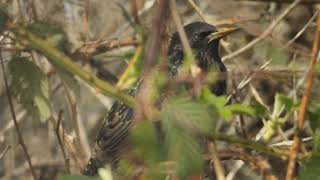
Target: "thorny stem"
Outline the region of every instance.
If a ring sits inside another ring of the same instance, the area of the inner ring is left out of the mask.
[[[234,144],[238,144],[244,147],[255,150],[283,159],[287,159],[288,157],[288,153],[285,151],[275,148],[269,147],[264,144],[261,144],[257,142],[253,142],[245,139],[235,137],[217,133],[213,134],[209,134],[205,135],[210,141],[218,140],[219,141],[225,141]]]
[[[53,47],[47,42],[38,37],[24,28],[16,25],[10,25],[11,29],[14,33],[19,41],[24,44],[28,45],[34,49],[40,52],[49,59],[49,61],[58,66],[81,78],[83,80],[94,87],[99,91],[106,95],[113,97],[121,101],[130,107],[134,107],[135,103],[134,99],[130,96],[120,92],[120,91],[107,82],[104,81],[92,74],[83,70],[78,64],[72,63],[72,60],[67,56],[58,50]]]

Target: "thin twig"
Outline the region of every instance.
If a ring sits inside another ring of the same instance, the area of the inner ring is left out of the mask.
[[[85,43],[88,41],[89,36],[88,32],[89,34],[89,0],[84,0],[84,11],[82,19],[83,19],[82,24],[82,29],[83,27],[82,31]]]
[[[147,52],[144,59],[144,75],[149,73],[154,65],[155,65],[156,60],[159,53],[162,36],[166,26],[167,12],[167,11],[169,4],[169,0],[163,0],[159,2],[158,6],[157,11],[154,18],[150,36],[147,43],[148,47],[149,47],[146,52]]]
[[[10,120],[9,120],[7,124],[3,126],[3,127],[0,131],[0,143],[4,137],[5,132],[9,131],[10,129],[14,127],[14,123],[12,119]],[[23,118],[26,116],[27,112],[26,110],[23,110],[19,112],[16,117],[17,117],[17,119],[18,123],[19,123],[26,118]]]
[[[164,33],[166,26],[168,8],[169,4],[169,0],[161,0],[157,5],[155,14],[151,30],[147,43],[147,48],[145,52],[143,73],[142,75],[143,79],[139,94],[138,95],[139,108],[137,111],[137,118],[142,115],[146,115],[149,119],[152,107],[150,104],[150,91],[151,91],[150,87],[151,73],[155,66],[159,55],[162,42],[164,38]]]
[[[65,91],[66,99],[69,109],[70,114],[70,118],[73,129],[74,128],[76,136],[76,141],[78,144],[80,148],[79,151],[79,155],[80,153],[82,157],[85,157],[84,152],[83,152],[85,148],[82,143],[80,134],[78,118],[77,117],[77,105],[74,101],[68,87],[67,86],[66,82],[61,78],[60,78]]]
[[[211,156],[213,163],[213,167],[214,167],[217,179],[218,180],[225,180],[225,172],[218,155],[216,147],[215,142],[211,142],[209,145],[210,150],[211,154]]]
[[[255,39],[243,47],[232,53],[223,57],[221,61],[225,61],[233,58],[250,49],[255,45],[264,39],[270,34],[271,34],[274,29],[289,13],[292,10],[302,1],[300,0],[296,0],[286,8],[276,19],[272,21],[268,28],[260,35]]]
[[[295,176],[296,162],[297,157],[299,152],[301,141],[301,140],[300,136],[303,130],[307,108],[313,85],[315,77],[315,72],[318,54],[319,53],[320,41],[320,16],[318,16],[317,23],[317,29],[315,35],[312,52],[311,60],[309,68],[305,82],[304,92],[303,95],[299,109],[297,128],[296,132],[294,136],[294,142],[290,149],[290,154],[287,171],[286,180],[293,180]]]
[[[11,147],[9,144],[0,155],[0,161],[2,159],[7,152]]]
[[[49,119],[52,124],[53,127],[58,127],[59,135],[59,137],[62,137],[61,141],[63,142],[64,146],[74,161],[76,166],[78,168],[79,172],[83,166],[84,168],[84,160],[79,157],[78,151],[79,147],[76,146],[72,137],[66,133],[64,128],[62,126],[58,126],[58,121],[57,123],[56,117],[55,119],[53,115]],[[55,130],[56,132],[56,129]]]
[[[196,12],[203,21],[206,21],[205,17],[201,10],[200,9],[195,3],[193,0],[188,0],[189,4],[194,8]]]
[[[91,57],[105,52],[113,49],[118,48],[129,46],[136,46],[141,42],[134,37],[126,37],[128,38],[118,39],[114,39],[106,41],[100,41],[89,43],[87,43],[75,51],[71,56],[77,58],[80,56],[86,57],[81,59],[83,59],[87,58],[87,59]]]
[[[274,175],[272,174],[272,170],[270,165],[267,160],[260,156],[256,155],[250,155],[242,151],[230,150],[232,149],[228,150],[222,150],[218,152],[220,159],[226,160],[235,159],[250,163],[250,164],[254,169],[258,169],[264,176],[266,180],[277,180],[278,178]]]
[[[201,69],[197,66],[194,63],[194,59],[190,45],[185,31],[178,13],[177,11],[177,7],[176,0],[170,0],[170,9],[173,20],[175,24],[185,53],[184,57],[184,61],[182,65],[182,72],[181,74],[188,72],[190,69],[192,77],[196,77],[201,71]]]
[[[62,68],[75,75],[76,75],[87,83],[99,90],[104,94],[113,97],[131,107],[135,107],[135,102],[133,98],[127,94],[121,93],[118,89],[114,88],[111,84],[100,79],[94,75],[82,69],[80,65],[73,63],[71,59],[67,56],[55,48],[46,41],[38,37],[34,34],[30,32],[26,29],[17,25],[11,24],[9,26],[16,36],[17,39],[22,43],[27,45],[40,52],[47,57],[50,62]]]
[[[134,70],[136,64],[140,57],[142,53],[142,48],[143,50],[142,46],[139,46],[136,50],[134,55],[130,61],[127,67],[124,72],[123,72],[116,85],[116,87],[120,89],[124,89],[125,88],[125,84],[128,79],[130,75]]]
[[[133,17],[134,23],[136,24],[140,24],[139,16],[138,15],[138,11],[137,0],[131,0],[130,2],[131,10],[131,14]]]
[[[252,79],[257,73],[263,71],[269,64],[270,66],[270,64],[272,60],[268,61],[260,67],[258,71],[250,71],[247,75],[238,85],[236,89],[234,89],[228,97],[226,102],[229,103],[229,102],[233,96],[235,96],[237,92],[244,88],[246,85],[250,83]]]
[[[7,81],[7,77],[5,71],[4,63],[2,57],[2,53],[0,49],[0,57],[2,69],[4,82],[6,89],[8,100],[10,108],[11,113],[16,130],[16,131],[18,138],[19,143],[22,147],[24,153],[28,162],[30,169],[31,172],[34,180],[38,179],[37,178],[36,174],[32,165],[31,159],[28,152],[27,148],[24,142],[23,137],[21,133],[20,129],[16,116],[14,109],[14,108],[10,91],[9,86]]]
[[[62,152],[65,164],[67,174],[68,173],[70,173],[70,169],[69,158],[67,158],[65,151],[64,144],[63,146],[62,140],[59,133],[60,126],[63,112],[64,111],[60,110],[58,115],[58,119],[56,129],[55,127],[55,132],[58,139],[58,142]]]
[[[182,25],[182,24],[181,20],[177,11],[177,7],[176,2],[175,0],[170,0],[170,9],[173,20],[177,29],[177,31],[181,40],[181,42],[185,52],[190,55],[192,54],[192,51],[189,43],[188,40],[187,36]]]
[[[272,156],[277,157],[281,159],[288,159],[289,153],[289,152],[276,148],[272,148],[265,145],[265,144],[248,140],[232,136],[230,136],[218,133],[214,133],[216,134],[210,134],[203,135],[211,141],[217,140],[220,141],[224,141],[233,144],[238,144],[242,146],[243,147],[258,151]]]
[[[32,0],[31,4],[31,8],[34,21],[38,21],[39,19],[39,18],[36,7],[35,2],[35,0]]]
[[[287,48],[289,46],[301,36],[305,31],[312,23],[316,18],[318,14],[318,11],[313,14],[313,15],[304,26],[294,37],[285,44],[283,48]]]

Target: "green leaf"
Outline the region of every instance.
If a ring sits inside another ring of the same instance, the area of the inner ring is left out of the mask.
[[[205,87],[206,88],[203,88],[200,96],[200,100],[209,107],[212,116],[216,116],[221,117],[226,120],[230,120],[232,116],[232,114],[231,109],[225,108],[227,103],[227,98],[224,96],[216,96],[210,92],[209,88]]]
[[[131,137],[133,142],[134,146],[133,152],[136,157],[144,159],[147,163],[151,164],[159,162],[164,159],[163,154],[163,150],[159,144],[159,140],[156,133],[156,130],[153,123],[149,121],[144,121],[137,126],[132,133]]]
[[[318,132],[314,134],[313,139],[314,137],[313,143],[314,141],[314,145],[313,152],[316,154],[320,154],[320,133]]]
[[[268,114],[268,109],[263,105],[258,102],[254,103],[256,104],[251,105],[251,107],[254,111],[256,116],[263,117],[267,116]]]
[[[251,107],[250,106],[246,106],[239,104],[231,104],[233,105],[229,105],[225,107],[227,109],[233,113],[234,114],[241,114],[251,116],[255,116],[256,114],[255,110]]]
[[[43,122],[47,120],[51,114],[51,107],[49,101],[49,87],[48,80],[45,74],[40,70],[38,66],[37,66],[26,58],[21,58],[15,57],[9,62],[8,66],[12,76],[11,89],[13,94],[17,99],[19,103],[21,103],[28,112],[33,115],[33,119],[42,121]]]
[[[175,161],[177,164],[177,175],[182,179],[186,179],[190,175],[201,172],[203,163],[202,161],[201,152],[199,145],[196,141],[194,137],[184,129],[180,127],[171,119],[167,119],[163,121],[165,134],[166,134],[165,139],[165,144],[168,160]]]
[[[319,179],[320,175],[320,156],[316,155],[314,155],[309,161],[306,165],[307,166],[303,167],[299,175],[299,180],[310,180],[315,179],[313,180]]]
[[[182,179],[185,179],[189,176],[193,174],[200,173],[203,165],[203,161],[201,155],[201,150],[199,145],[194,136],[194,132],[203,132],[207,133],[213,131],[214,124],[211,120],[206,106],[201,103],[198,103],[186,98],[178,98],[173,98],[166,103],[163,110],[161,114],[162,126],[165,133],[165,146],[168,159],[177,163],[177,167],[176,171],[178,176]]]
[[[314,132],[315,131],[318,129],[319,129],[320,125],[320,103],[318,104],[317,104],[313,110],[309,111],[308,111],[310,126]]]
[[[275,99],[274,105],[274,109],[272,115],[272,119],[274,119],[278,118],[283,111],[284,109],[288,112],[286,113],[291,113],[294,109],[294,108],[298,107],[299,103],[295,103],[292,99],[286,96],[280,94],[276,94]]]
[[[285,96],[280,94],[276,94],[275,98],[274,107],[272,114],[270,118],[271,118],[267,123],[265,126],[265,132],[263,136],[264,141],[269,141],[273,136],[277,131],[278,133],[278,128],[279,128],[285,124],[285,123],[290,117],[299,104],[294,102],[293,100],[288,97]],[[285,111],[285,115],[284,113]]]
[[[134,165],[130,163],[127,159],[120,159],[118,165],[117,170],[117,174],[118,174],[122,177],[126,177],[130,179],[131,178],[133,177],[135,173],[135,169]],[[133,147],[137,148],[136,146]]]
[[[202,132],[206,133],[211,132],[214,128],[214,121],[212,121],[211,117],[208,110],[207,106],[201,103],[193,101],[191,99],[180,97],[176,97],[178,98],[172,98],[164,107],[164,109],[162,115],[162,119],[170,119],[172,120],[179,125],[179,126],[184,128],[191,132]]]

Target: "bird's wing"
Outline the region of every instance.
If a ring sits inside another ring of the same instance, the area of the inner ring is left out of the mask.
[[[104,119],[102,124],[99,130],[93,147],[91,156],[87,165],[83,172],[83,174],[92,176],[97,174],[97,169],[102,167],[106,164],[111,164],[109,165],[114,166],[117,161],[119,154],[123,147],[127,143],[124,143],[127,136],[128,136],[131,123],[131,119],[133,115],[133,109],[129,107],[123,103],[117,100],[113,105],[108,113]],[[136,92],[135,88],[128,93],[133,96]]]

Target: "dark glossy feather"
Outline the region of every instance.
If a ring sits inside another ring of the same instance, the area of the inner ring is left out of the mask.
[[[92,176],[97,174],[97,169],[107,164],[111,164],[114,167],[120,154],[126,143],[125,142],[127,136],[128,136],[131,123],[131,119],[133,115],[133,110],[121,102],[117,101],[113,105],[106,117],[100,129],[96,138],[91,157],[83,174]],[[221,72],[226,72],[226,68],[221,61],[218,50],[219,44],[219,40],[214,40],[208,44],[208,40],[207,36],[211,33],[217,31],[215,27],[205,23],[199,22],[195,22],[184,27],[191,47],[194,51],[196,55],[197,63],[202,70],[207,72],[211,66]],[[177,74],[180,66],[182,63],[184,54],[178,33],[174,33],[171,39],[169,50],[169,71],[172,77]],[[212,92],[218,95],[224,94],[227,87],[226,78],[219,80],[213,85],[211,87]],[[138,88],[134,88],[130,93],[134,97]]]

